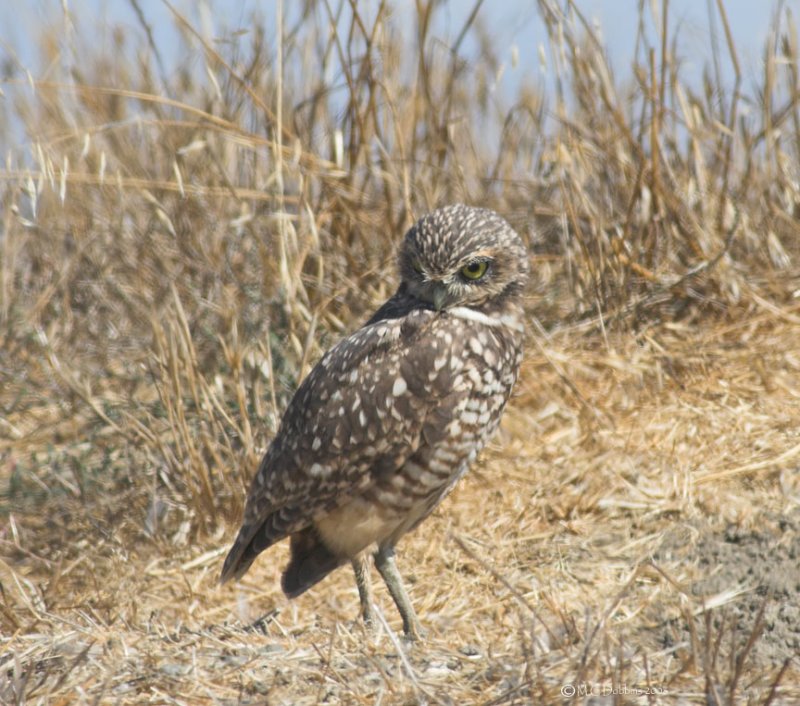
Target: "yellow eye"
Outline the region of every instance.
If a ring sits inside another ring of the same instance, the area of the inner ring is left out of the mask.
[[[414,259],[411,264],[412,264],[412,267],[416,273],[421,274],[423,273],[423,269],[419,261],[420,260]]]
[[[460,273],[465,279],[474,281],[478,280],[484,276],[488,268],[489,263],[485,260],[474,260],[461,268]]]

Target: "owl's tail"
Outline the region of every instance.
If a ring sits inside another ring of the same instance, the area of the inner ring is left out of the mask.
[[[255,546],[253,538],[244,537],[241,532],[226,557],[219,581],[221,585],[233,579],[238,579],[245,574],[248,569],[262,549]]]
[[[290,599],[299,596],[334,570],[348,561],[347,558],[335,555],[327,549],[314,528],[311,526],[290,534],[290,562],[283,574],[281,584],[284,592]],[[226,558],[220,578],[220,583],[239,578],[248,570],[258,554],[285,536],[284,532],[277,532],[270,522],[266,522],[254,532],[243,526],[234,544]]]
[[[225,560],[220,579],[220,585],[232,579],[238,579],[245,574],[257,556],[263,551],[287,536],[286,528],[287,520],[279,513],[273,513],[265,520],[259,524],[245,522],[240,529],[235,541]]]
[[[291,535],[290,544],[291,556],[289,564],[283,574],[281,584],[283,592],[290,598],[294,598],[300,595],[317,583],[334,570],[348,561],[346,557],[336,556],[324,545],[313,527],[309,527]]]

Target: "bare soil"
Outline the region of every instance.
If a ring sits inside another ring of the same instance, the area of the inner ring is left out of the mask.
[[[680,527],[670,532],[657,555],[658,560],[693,562],[697,570],[697,578],[690,583],[688,590],[693,598],[711,606],[719,596],[731,596],[722,610],[714,611],[711,626],[718,631],[729,630],[730,639],[742,650],[752,635],[756,635],[748,655],[759,665],[778,665],[800,655],[800,520],[800,511],[779,517],[767,512],[761,517],[757,529],[744,529],[731,524],[717,529],[707,525]],[[688,626],[680,621],[674,621],[664,632],[664,644],[669,645],[692,638]]]

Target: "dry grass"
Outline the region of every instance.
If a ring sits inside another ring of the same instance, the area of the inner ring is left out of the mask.
[[[10,145],[15,123],[28,135],[0,172],[0,589],[0,702],[237,703],[561,703],[565,684],[593,687],[610,703],[791,703],[800,697],[800,638],[782,582],[799,581],[800,425],[800,268],[800,97],[796,30],[788,13],[776,17],[760,86],[745,92],[735,48],[722,37],[716,64],[729,62],[739,78],[731,88],[710,73],[698,94],[687,85],[667,31],[652,46],[640,35],[634,72],[622,82],[610,73],[602,47],[575,7],[541,0],[558,91],[546,96],[530,82],[505,99],[490,90],[502,63],[476,15],[461,34],[481,38],[479,60],[434,40],[433,4],[417,3],[414,52],[406,51],[391,3],[374,3],[367,14],[348,3],[308,3],[301,21],[268,38],[259,21],[215,43],[176,13],[186,59],[166,73],[157,46],[108,52],[63,27],[39,38],[49,71],[29,79],[11,62],[1,129]],[[529,360],[500,438],[449,501],[403,547],[400,561],[430,639],[410,649],[398,644],[386,595],[378,594],[389,624],[370,636],[356,620],[356,589],[345,571],[291,604],[277,589],[285,548],[271,550],[237,587],[218,589],[215,578],[241,509],[245,486],[295,384],[324,349],[393,291],[393,244],[418,214],[452,200],[492,206],[509,218],[532,247]],[[744,561],[724,559],[731,547],[753,552],[749,579],[737,573]],[[83,58],[77,68],[58,51]]]

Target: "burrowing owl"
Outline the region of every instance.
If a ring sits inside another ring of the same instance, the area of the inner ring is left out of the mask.
[[[362,327],[326,353],[297,390],[251,484],[243,523],[222,570],[222,581],[243,575],[259,553],[289,535],[291,558],[282,578],[282,590],[290,597],[298,596],[345,562],[353,563],[364,619],[372,620],[372,601],[367,558],[370,552],[400,613],[405,633],[412,637],[419,633],[419,624],[395,564],[394,549],[399,539],[426,518],[457,482],[496,429],[520,368],[523,330],[522,294],[528,275],[527,252],[521,240],[505,220],[490,210],[454,205],[434,211],[417,222],[406,235],[399,254],[400,288]]]

